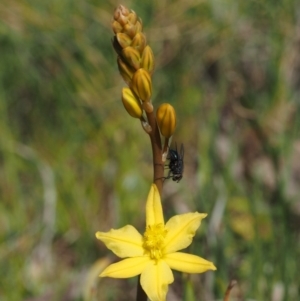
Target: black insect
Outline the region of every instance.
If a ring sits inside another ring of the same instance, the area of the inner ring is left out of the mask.
[[[173,181],[177,181],[177,183],[181,180],[183,176],[184,166],[184,149],[183,144],[181,144],[180,151],[180,153],[178,153],[177,146],[177,144],[175,144],[175,149],[169,149],[169,151],[167,159],[170,160],[168,165],[166,166],[169,168],[169,172],[167,177],[164,178],[167,179],[172,178]]]

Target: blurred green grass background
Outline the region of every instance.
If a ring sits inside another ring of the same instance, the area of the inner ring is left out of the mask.
[[[300,110],[300,3],[295,0],[273,1],[193,0],[133,1],[121,2],[136,11],[143,20],[147,39],[155,54],[156,68],[153,78],[155,107],[164,102],[170,102],[176,109],[178,124],[173,140],[185,145],[185,175],[180,183],[166,181],[163,199],[166,217],[187,211],[207,212],[209,216],[202,224],[189,251],[214,262],[219,270],[201,275],[188,276],[175,273],[176,281],[170,287],[169,300],[221,300],[230,279],[237,279],[238,285],[231,291],[235,300],[286,301],[300,300]],[[137,120],[132,119],[125,111],[120,100],[121,88],[125,85],[118,74],[115,54],[111,46],[112,31],[110,27],[113,12],[119,1],[1,0],[0,5],[0,288],[0,300],[134,300],[136,280],[99,279],[91,276],[110,253],[93,235],[98,230],[104,231],[130,223],[143,231],[143,210],[152,177],[150,141]]]

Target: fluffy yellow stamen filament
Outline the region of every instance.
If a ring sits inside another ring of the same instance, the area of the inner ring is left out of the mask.
[[[149,225],[146,229],[145,233],[144,234],[144,241],[143,246],[145,250],[149,255],[152,260],[153,258],[156,262],[157,261],[163,256],[164,240],[167,233],[167,230],[165,229],[163,224],[158,224],[154,225]]]

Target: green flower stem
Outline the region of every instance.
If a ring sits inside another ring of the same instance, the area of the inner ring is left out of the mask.
[[[161,197],[162,192],[164,173],[164,163],[162,160],[162,146],[161,142],[160,133],[156,122],[156,118],[154,112],[150,112],[152,113],[146,113],[147,115],[148,122],[152,128],[152,130],[149,134],[151,142],[152,147],[153,159],[153,171],[154,169],[153,178],[153,183],[155,183],[158,189],[160,195]]]
[[[226,291],[225,294],[223,301],[229,301],[230,293],[232,289],[237,283],[237,281],[235,280],[231,280],[231,281],[228,286]]]

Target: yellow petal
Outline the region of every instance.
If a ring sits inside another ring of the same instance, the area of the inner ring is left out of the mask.
[[[178,252],[174,253],[173,253],[165,255],[164,259],[166,263],[170,266],[170,268],[175,270],[187,273],[200,273],[204,272],[208,270],[216,270],[216,268],[213,263],[195,255]]]
[[[142,272],[145,268],[145,267],[150,261],[149,256],[145,256],[143,257],[127,258],[117,263],[109,265],[100,275],[100,277],[124,278],[128,278],[136,276],[142,273]]]
[[[162,208],[160,195],[158,190],[155,184],[152,184],[150,191],[148,195],[146,206],[146,226],[157,224],[164,224],[164,220]]]
[[[165,227],[168,231],[168,232],[165,238],[165,247],[164,252],[165,254],[172,253],[178,250],[184,249],[190,245],[195,234],[195,232],[201,224],[201,220],[207,216],[207,214],[201,214],[196,212],[194,213],[190,213],[179,215],[173,217],[166,223]]]
[[[162,260],[157,261],[159,262],[152,261],[148,264],[146,266],[141,275],[141,285],[148,297],[152,301],[166,301],[166,295],[168,291],[168,285],[174,281],[173,273],[167,264]]]
[[[144,256],[144,251],[142,246],[143,242],[143,237],[132,225],[128,225],[124,227],[119,229],[112,229],[108,232],[97,232],[96,235],[97,239],[101,240],[106,246],[109,249],[120,258],[129,257]]]

